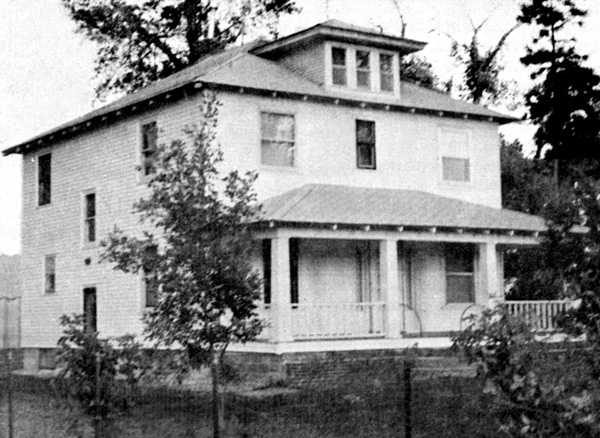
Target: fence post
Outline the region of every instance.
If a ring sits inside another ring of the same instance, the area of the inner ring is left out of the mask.
[[[13,438],[13,419],[12,386],[12,349],[8,349],[7,360],[7,390],[8,412],[8,438]]]
[[[404,422],[405,438],[412,438],[412,414],[411,410],[412,396],[412,366],[413,368],[412,360],[404,360],[403,380],[404,386],[404,414],[405,420]]]
[[[101,414],[100,410],[101,398],[100,368],[101,360],[100,351],[96,352],[95,369],[95,403],[94,424],[94,432],[95,438],[102,438],[101,429]]]

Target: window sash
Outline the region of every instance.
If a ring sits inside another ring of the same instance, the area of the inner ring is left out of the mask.
[[[147,308],[156,307],[158,304],[158,285],[155,279],[148,275],[144,275],[142,283],[143,287],[143,291],[145,302],[145,307]]]
[[[335,85],[339,85],[346,86],[347,84],[346,52],[346,49],[337,47],[332,47],[332,83]]]
[[[38,205],[40,206],[45,205],[51,203],[51,154],[46,154],[38,156]]]
[[[295,120],[294,115],[262,112],[261,115],[261,164],[273,166],[292,167],[295,165]]]
[[[392,55],[386,54],[380,54],[380,87],[381,91],[387,91],[391,92],[394,91],[394,86],[393,63],[393,59]]]
[[[375,169],[376,165],[375,122],[360,120],[356,120],[356,127],[357,151],[357,168]]]
[[[370,88],[371,86],[370,73],[371,75],[370,62],[370,52],[357,50],[356,53],[356,61],[357,87],[362,88]]]
[[[442,157],[443,177],[444,181],[469,182],[470,180],[470,160],[466,158],[446,157]]]
[[[472,247],[464,245],[447,245],[445,252],[446,288],[446,297],[447,303],[471,303],[475,302],[475,253]]]
[[[142,125],[142,136],[141,159],[142,171],[144,176],[150,175],[154,169],[154,164],[156,157],[156,153],[158,137],[158,130],[156,122],[152,122]]]
[[[85,195],[85,221],[84,219],[85,228],[84,237],[86,242],[95,242],[96,238],[96,200],[95,193]]]
[[[56,292],[56,257],[53,255],[49,255],[44,257],[44,280],[45,278],[44,292],[47,294],[52,294]]]

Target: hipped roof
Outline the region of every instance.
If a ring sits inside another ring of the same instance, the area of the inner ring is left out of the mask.
[[[547,228],[542,218],[506,209],[494,208],[414,190],[378,189],[337,185],[309,184],[266,200],[263,204],[263,220],[281,224],[336,225],[385,227],[425,227],[429,228],[500,231],[544,232]]]
[[[251,53],[255,49],[266,46],[264,40],[255,42],[206,56],[194,64],[164,79],[157,81],[138,91],[125,96],[111,103],[9,148],[3,151],[4,155],[19,153],[46,146],[62,138],[67,137],[102,124],[109,124],[128,113],[144,111],[146,105],[156,100],[173,98],[172,94],[178,91],[192,89],[197,85],[237,92],[241,91],[250,93],[296,99],[314,100],[322,103],[359,106],[365,108],[383,109],[406,112],[431,113],[447,117],[469,117],[487,120],[497,123],[509,123],[517,119],[480,106],[454,99],[443,93],[427,89],[411,83],[401,82],[400,97],[378,93],[349,93],[342,90],[330,90],[279,64]],[[338,22],[329,22],[320,26],[346,28]]]

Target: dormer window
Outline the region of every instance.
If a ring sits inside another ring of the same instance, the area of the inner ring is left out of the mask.
[[[347,68],[346,49],[337,47],[332,47],[332,82],[334,85],[338,85],[347,86]]]
[[[390,54],[380,54],[380,87],[381,91],[392,92],[394,91],[394,84],[393,61],[393,56]]]
[[[356,68],[357,88],[363,88],[370,89],[371,87],[370,55],[369,51],[356,50]]]

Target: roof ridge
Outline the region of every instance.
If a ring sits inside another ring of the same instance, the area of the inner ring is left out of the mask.
[[[316,189],[319,184],[307,184],[303,186],[302,186],[297,189],[299,192],[303,189],[308,191],[305,193],[297,199],[291,201],[289,206],[287,206],[285,211],[281,214],[281,218],[285,217],[290,211]]]
[[[239,52],[231,57],[227,62],[221,63],[208,70],[201,75],[195,78],[215,73],[221,69],[227,64],[235,61],[242,57],[250,54],[249,51],[262,40],[257,39],[245,44],[239,46],[225,49],[221,52],[212,54],[208,54],[206,57],[212,56],[216,56],[220,55],[229,51],[237,51]],[[205,59],[205,56],[197,61],[198,63]],[[187,67],[189,68],[193,67],[196,63],[194,65]],[[248,47],[247,50],[243,48]]]

